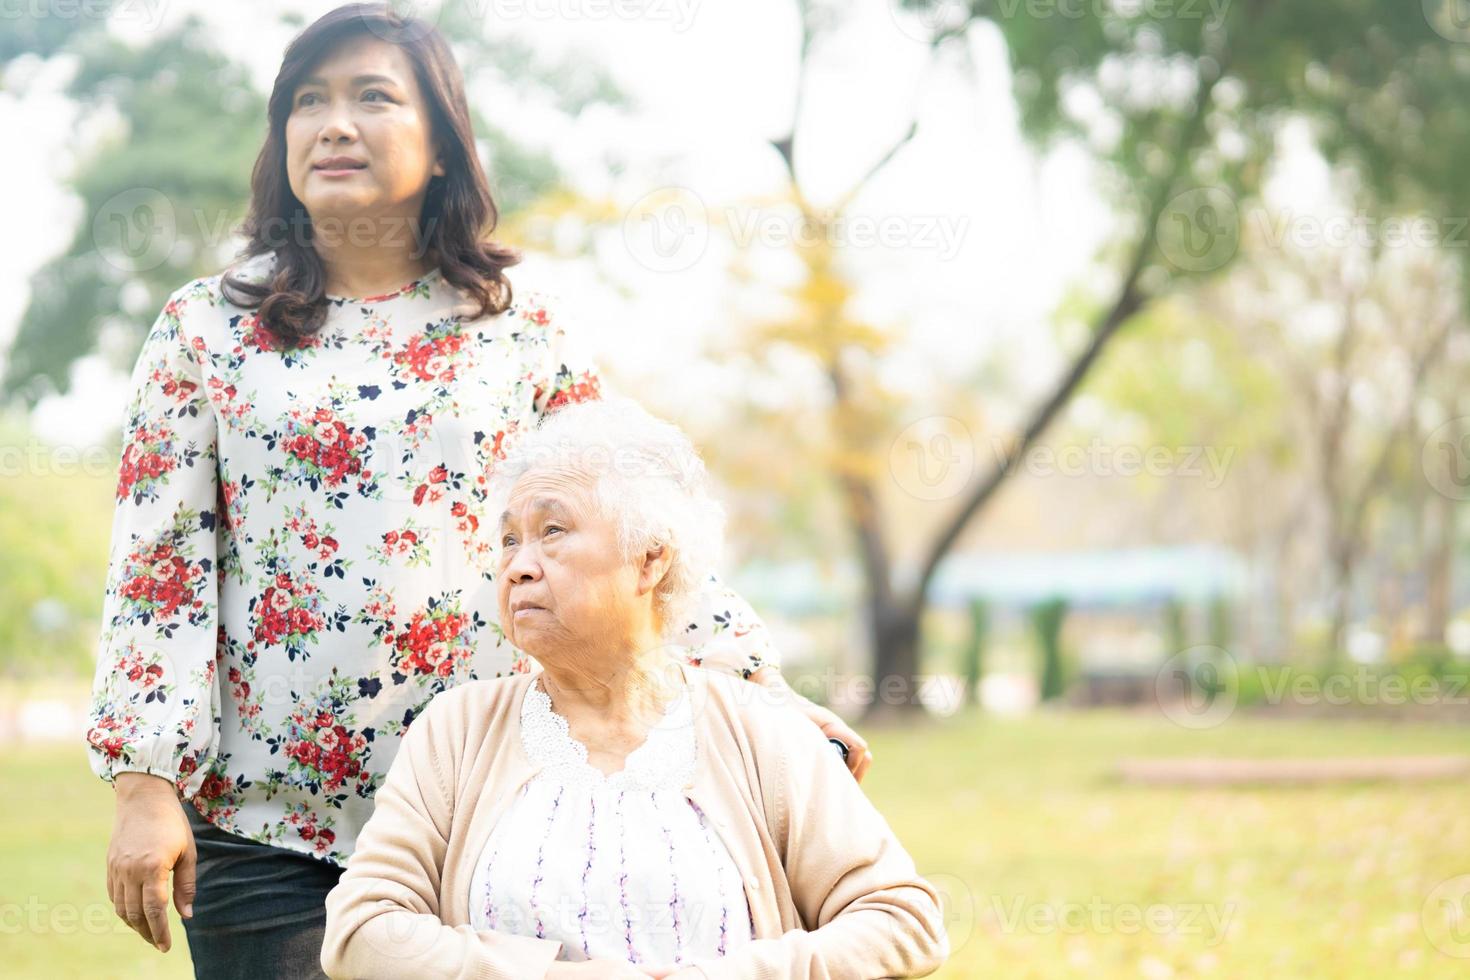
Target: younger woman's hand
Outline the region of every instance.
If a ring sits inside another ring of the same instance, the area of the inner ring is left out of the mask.
[[[173,784],[160,776],[129,772],[118,774],[114,784],[116,800],[114,827],[107,855],[106,877],[108,892],[118,915],[145,940],[166,953],[172,945],[167,912],[170,894],[181,917],[191,917],[195,885],[196,850],[193,835]]]
[[[799,710],[829,738],[834,738],[846,744],[849,749],[846,764],[854,779],[860,783],[873,762],[873,757],[865,740],[834,712],[804,697],[791,688],[777,669],[767,666],[752,675],[751,679],[788,697],[793,707]]]

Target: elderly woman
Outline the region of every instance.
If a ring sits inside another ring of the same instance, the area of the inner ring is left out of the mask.
[[[473,682],[437,696],[407,734],[339,884],[329,893],[322,964],[330,976],[431,976],[545,978],[906,977],[930,974],[949,951],[936,894],[818,730],[758,686],[684,666],[667,645],[718,550],[722,512],[706,491],[703,465],[679,430],[622,401],[573,405],[551,416],[496,467],[492,484],[506,508],[500,519],[498,602],[507,637],[540,663],[536,673]]]

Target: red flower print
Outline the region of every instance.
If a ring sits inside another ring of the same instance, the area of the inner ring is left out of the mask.
[[[584,372],[579,379],[574,378],[565,369],[556,379],[551,396],[545,402],[545,412],[549,413],[560,407],[569,404],[595,400],[601,397],[599,378],[590,372]],[[540,386],[536,387],[536,399],[540,400],[546,390]]]
[[[297,461],[305,476],[331,486],[340,485],[350,477],[359,475],[363,471],[362,454],[367,444],[366,437],[335,417],[331,408],[319,407],[306,418],[298,417],[292,420],[290,434],[281,442],[287,455]]]
[[[197,590],[202,588],[205,574],[202,567],[189,561],[177,552],[172,541],[165,541],[148,550],[131,554],[124,566],[123,579],[116,590],[125,602],[125,616],[147,622],[157,620],[161,625],[170,622],[185,607],[189,608],[191,624],[198,619],[196,602]]]
[[[254,620],[252,636],[254,642],[264,645],[286,644],[290,657],[303,651],[306,643],[328,624],[320,609],[320,596],[309,580],[294,581],[290,573],[278,573],[269,587],[251,603]]]
[[[430,326],[423,334],[411,338],[404,347],[391,355],[395,367],[405,371],[416,381],[448,384],[455,380],[457,359],[461,353],[465,340],[458,322],[452,320]]]
[[[457,601],[435,603],[415,613],[406,627],[390,637],[395,650],[395,672],[403,676],[449,677],[468,665],[474,651],[473,635],[480,623],[461,611]]]
[[[179,461],[173,455],[174,434],[165,424],[151,426],[144,424],[135,426],[121,457],[116,495],[118,501],[133,497],[137,502],[156,498],[158,485],[162,478],[176,469]]]

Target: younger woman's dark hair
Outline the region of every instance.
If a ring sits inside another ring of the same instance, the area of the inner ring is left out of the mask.
[[[250,209],[240,231],[248,238],[240,257],[242,262],[267,253],[275,253],[275,271],[268,279],[256,281],[241,277],[238,265],[225,272],[223,293],[234,305],[256,310],[261,323],[287,347],[303,346],[323,326],[328,310],[323,262],[312,244],[313,227],[305,207],[289,187],[285,130],[299,83],[340,43],[366,35],[398,45],[408,56],[429,109],[432,135],[446,175],[431,178],[417,228],[407,230],[413,244],[448,283],[462,290],[478,304],[478,316],[503,312],[512,302],[512,290],[503,270],[521,261],[519,251],[488,239],[498,220],[498,212],[476,152],[461,72],[445,39],[434,26],[416,18],[400,16],[384,3],[353,3],[333,9],[306,28],[288,45],[268,102],[268,133],[252,172]]]

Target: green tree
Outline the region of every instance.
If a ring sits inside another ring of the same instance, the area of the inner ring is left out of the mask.
[[[81,201],[83,216],[68,249],[33,275],[31,300],[9,353],[1,391],[31,405],[49,390],[66,391],[72,363],[102,346],[120,368],[130,366],[146,330],[169,293],[192,278],[216,272],[233,258],[237,243],[231,235],[247,209],[249,174],[265,132],[265,95],[255,89],[245,68],[220,47],[206,23],[194,17],[135,46],[116,38],[95,18],[79,18],[67,34],[53,29],[61,20],[39,7],[7,20],[7,38],[0,46],[0,70],[21,54],[74,57],[80,66],[66,90],[82,109],[81,133],[108,132],[65,180]],[[574,116],[593,103],[624,105],[626,100],[604,71],[575,57],[550,63],[514,39],[492,38],[467,5],[447,4],[437,22],[457,52],[469,90],[491,89],[541,101],[552,111]],[[504,218],[521,215],[559,187],[562,177],[546,149],[474,111],[477,134],[484,140],[492,183]],[[299,16],[285,22],[300,27]]]
[[[1102,164],[1118,217],[1118,231],[1103,257],[1113,271],[1111,290],[1093,300],[1088,337],[1049,390],[1029,412],[991,469],[969,487],[938,533],[918,547],[917,575],[900,584],[876,487],[882,422],[893,411],[875,387],[854,376],[851,364],[879,358],[893,338],[847,313],[848,291],[825,234],[867,182],[908,145],[917,130],[912,125],[875,162],[862,181],[825,207],[809,201],[796,166],[797,127],[772,142],[787,168],[809,245],[800,248],[809,275],[795,291],[801,313],[779,329],[817,358],[831,386],[832,470],[857,541],[879,676],[916,676],[922,618],[936,570],[1028,451],[1085,383],[1120,330],[1155,304],[1228,267],[1239,243],[1241,212],[1256,196],[1285,118],[1309,119],[1330,162],[1361,174],[1379,208],[1426,208],[1436,214],[1463,214],[1466,190],[1453,161],[1464,159],[1470,68],[1465,48],[1433,28],[1419,6],[1381,0],[1250,0],[1217,6],[1180,5],[1156,16],[1128,5],[1027,3],[1023,0],[975,0],[963,7],[952,0],[907,0],[902,5],[939,23],[930,44],[939,53],[985,23],[1005,38],[1024,133],[1040,149],[1062,139],[1082,140]],[[830,9],[798,2],[802,15],[799,81],[831,20]],[[1077,111],[1067,96],[1090,92],[1097,107]]]
[[[1058,699],[1064,694],[1067,680],[1061,638],[1067,610],[1065,599],[1055,598],[1037,604],[1030,613],[1037,640],[1040,659],[1039,697],[1042,702]]]
[[[990,633],[990,606],[983,599],[975,599],[969,605],[971,628],[966,640],[962,668],[965,681],[966,702],[975,706],[981,705],[981,684],[983,679],[985,652]]]
[[[70,453],[43,445],[32,435],[17,412],[0,421],[0,548],[7,558],[0,579],[0,678],[84,676],[93,663],[104,585],[110,506],[115,483],[107,452]]]

